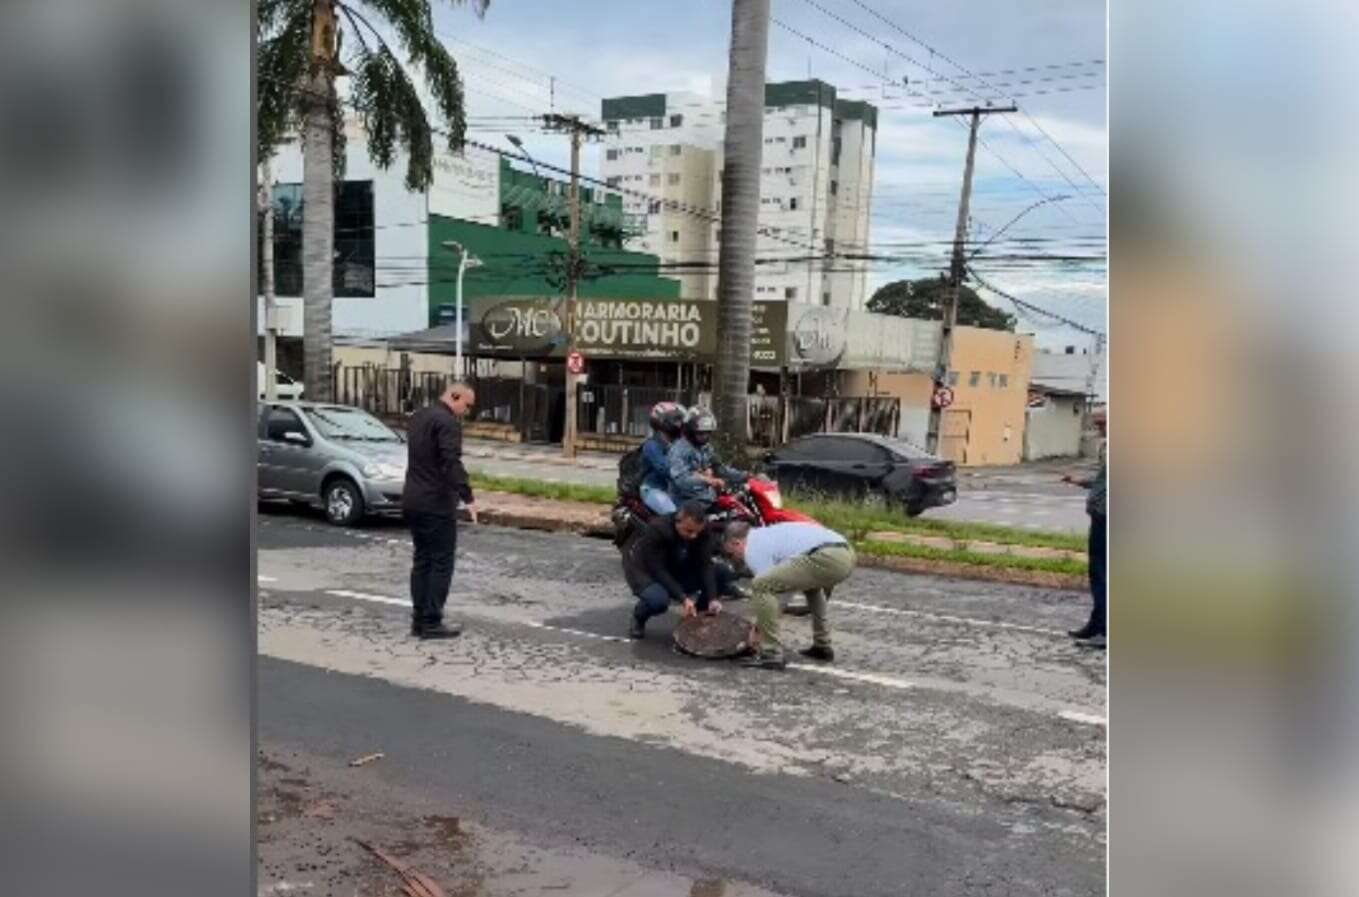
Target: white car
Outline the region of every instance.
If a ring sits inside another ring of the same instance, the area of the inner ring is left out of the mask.
[[[276,369],[276,399],[286,401],[296,401],[302,397],[304,390],[303,385],[282,372]],[[257,362],[258,398],[265,399],[266,370],[263,362]]]

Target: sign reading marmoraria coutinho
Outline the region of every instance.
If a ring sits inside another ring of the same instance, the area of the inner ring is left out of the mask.
[[[583,301],[579,305],[576,332],[578,340],[582,345],[647,350],[663,353],[668,351],[697,352],[702,342],[703,332],[701,311],[696,304],[672,301],[653,302],[638,301],[628,302]]]

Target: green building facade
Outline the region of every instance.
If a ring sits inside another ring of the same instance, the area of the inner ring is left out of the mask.
[[[456,284],[459,259],[457,251],[442,245],[450,240],[459,243],[483,264],[466,270],[463,287],[464,302],[493,297],[547,297],[563,295],[568,248],[569,190],[567,183],[512,168],[506,159],[500,160],[500,212],[496,225],[431,214],[428,221],[429,325],[451,321],[456,300]],[[581,185],[581,252],[585,268],[577,293],[584,299],[636,298],[641,299],[679,299],[680,281],[661,276],[658,256],[622,250],[623,242],[636,226],[623,211],[621,197]]]

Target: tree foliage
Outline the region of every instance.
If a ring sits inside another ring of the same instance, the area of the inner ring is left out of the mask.
[[[878,289],[867,303],[867,309],[871,312],[928,320],[942,320],[944,307],[951,288],[947,277],[941,273],[937,278],[894,281]],[[1016,317],[985,303],[975,291],[965,284],[960,287],[957,315],[957,325],[1012,331],[1016,325]]]
[[[399,151],[407,156],[406,187],[418,193],[432,183],[436,133],[441,134],[450,153],[462,151],[466,128],[463,86],[456,62],[435,34],[431,0],[330,0],[337,26],[336,63],[330,71],[324,96],[313,96],[305,82],[312,69],[312,18],[317,0],[259,0],[257,7],[258,78],[257,99],[258,154],[260,159],[271,157],[279,145],[295,133],[311,102],[321,102],[329,107],[337,180],[342,177],[344,154],[344,111],[335,87],[337,76],[349,75],[351,91],[345,103],[357,112],[366,132],[369,152],[375,166],[389,168]],[[491,0],[448,0],[450,5],[470,4],[482,15]],[[440,123],[430,121],[422,96],[428,96]]]

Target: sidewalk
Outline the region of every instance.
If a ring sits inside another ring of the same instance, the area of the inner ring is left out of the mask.
[[[574,460],[563,457],[561,446],[555,445],[512,443],[492,440],[465,438],[463,445],[464,457],[549,464],[596,470],[607,470],[616,472],[620,454],[581,451]]]

